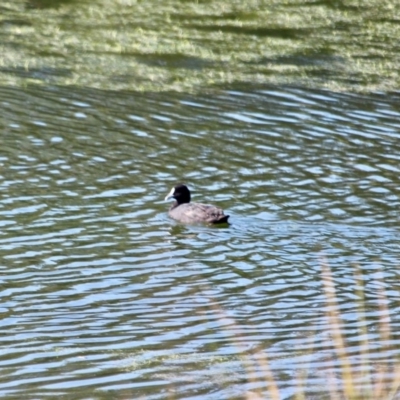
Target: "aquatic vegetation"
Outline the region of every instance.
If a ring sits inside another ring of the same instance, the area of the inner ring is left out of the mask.
[[[312,2],[305,0],[279,1],[275,0],[184,2],[172,0],[162,2],[130,0],[84,2],[36,0],[28,2],[4,0],[0,19],[1,51],[3,56],[0,62],[0,83],[9,85],[50,84],[89,86],[106,89],[147,90],[200,90],[217,86],[291,84],[339,90],[390,90],[400,85],[397,39],[400,35],[400,5],[395,2],[372,0],[364,1]]]

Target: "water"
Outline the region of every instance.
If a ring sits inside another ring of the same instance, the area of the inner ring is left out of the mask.
[[[214,86],[226,88],[238,81],[245,85],[272,86],[297,85],[346,92],[390,91],[400,87],[398,49],[400,2],[375,0],[353,1],[325,1],[293,0],[289,2],[262,0],[243,1],[237,0],[195,1],[165,0],[113,0],[2,0],[0,6],[0,54],[0,86],[12,86],[25,87],[34,84],[40,85],[90,87],[113,91],[165,91],[196,92]]]
[[[296,378],[302,370],[308,370],[307,392],[324,393],[330,363],[335,363],[321,269],[325,262],[330,266],[353,364],[357,366],[359,326],[367,327],[373,358],[398,357],[399,299],[398,269],[399,247],[399,98],[397,94],[351,95],[289,87],[274,87],[214,91],[203,95],[116,92],[71,88],[1,88],[0,215],[1,275],[0,394],[3,398],[128,399],[244,399],[252,392],[266,393],[269,368],[285,399],[296,393]],[[218,227],[181,225],[167,218],[168,203],[162,200],[173,184],[182,180],[192,188],[193,200],[216,204],[230,214],[231,225]],[[356,281],[359,273],[364,281],[366,317],[361,323]],[[389,311],[392,335],[382,345],[378,329]]]

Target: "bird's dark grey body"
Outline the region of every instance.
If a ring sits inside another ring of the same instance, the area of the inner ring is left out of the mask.
[[[206,204],[198,203],[185,203],[179,205],[175,202],[171,207],[169,211],[169,215],[173,218],[182,222],[187,223],[194,223],[198,222],[213,223],[227,222],[228,216],[224,214],[223,210],[214,206]]]

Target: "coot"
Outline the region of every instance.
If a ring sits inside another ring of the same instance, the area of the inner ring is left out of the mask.
[[[214,206],[200,203],[190,203],[191,197],[189,189],[183,184],[178,184],[177,186],[173,187],[169,194],[166,196],[165,200],[172,198],[176,200],[169,210],[169,216],[183,223],[196,223],[200,222],[207,223],[226,223],[230,215],[224,215],[223,210]]]

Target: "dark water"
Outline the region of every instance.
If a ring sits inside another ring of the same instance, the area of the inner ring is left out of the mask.
[[[360,325],[367,329],[372,359],[399,357],[399,226],[400,97],[396,94],[378,93],[366,96],[277,87],[254,90],[213,91],[205,95],[127,93],[54,88],[1,89],[0,144],[0,239],[1,251],[0,394],[2,398],[128,399],[242,399],[254,392],[268,396],[268,369],[272,372],[284,399],[296,393],[298,373],[307,370],[306,390],[324,394],[329,365],[335,364],[321,269],[326,261],[331,269],[349,350],[355,366],[361,364],[357,351]],[[164,198],[174,183],[184,181],[192,188],[194,201],[215,203],[231,215],[229,226],[184,226],[168,219]],[[361,323],[356,278],[361,275],[365,293],[365,318]],[[391,333],[383,344],[379,328],[389,313]]]

